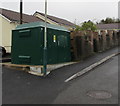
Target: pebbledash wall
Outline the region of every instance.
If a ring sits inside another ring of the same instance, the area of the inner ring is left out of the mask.
[[[18,24],[13,22],[12,22],[6,18],[4,16],[0,15],[0,46],[1,44],[4,48],[5,46],[6,51],[10,53],[11,51],[11,40],[12,34],[12,30],[15,29]],[[3,41],[4,41],[4,42],[3,43]]]

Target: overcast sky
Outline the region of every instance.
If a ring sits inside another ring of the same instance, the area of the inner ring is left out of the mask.
[[[47,0],[48,2],[48,9],[47,13],[50,15],[51,15],[66,19],[72,22],[76,22],[78,24],[85,21],[90,20],[94,21],[94,22],[98,21],[107,17],[109,17],[113,18],[113,17],[117,18],[118,16],[118,1],[120,0],[58,0],[60,1],[54,0]],[[36,11],[43,12],[44,14],[44,0],[23,0],[24,4],[23,12],[28,14],[32,14]],[[19,11],[19,0],[9,0],[9,3],[8,0],[1,0],[1,2],[0,4],[2,8],[4,8],[16,11],[20,12]]]

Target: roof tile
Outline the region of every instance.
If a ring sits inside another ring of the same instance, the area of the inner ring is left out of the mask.
[[[48,18],[53,21],[59,24],[60,25],[65,25],[74,27],[76,25],[72,23],[71,22],[64,19],[59,18],[54,16],[48,15],[47,14],[47,18]],[[44,16],[46,15],[43,13],[41,13],[36,11],[36,13],[38,13]]]
[[[11,21],[14,21],[19,22],[20,20],[20,13],[18,12],[13,11],[5,9],[0,8],[0,14],[1,14],[7,18]],[[23,22],[26,23],[39,21],[43,21],[43,20],[36,17],[32,15],[23,14]]]

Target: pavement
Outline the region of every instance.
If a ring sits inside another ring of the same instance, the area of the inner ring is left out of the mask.
[[[64,81],[71,76],[76,73],[94,63],[106,57],[107,56],[118,52],[118,48],[114,48],[112,49],[107,51],[103,53],[98,53],[93,56],[78,63],[60,68],[53,71],[46,77],[40,77],[32,75],[29,74],[19,70],[15,70],[4,67],[2,67],[2,100],[3,104],[75,104],[93,104],[91,103],[100,104],[105,104],[103,103],[111,104],[115,103],[115,105],[118,101],[118,96],[117,87],[118,89],[117,81],[118,81],[117,76],[118,66],[117,61],[118,63],[117,57],[115,57],[106,62],[102,65],[97,68],[93,71],[83,76],[69,82],[65,83]],[[106,90],[111,93],[112,97],[108,99],[102,100],[95,99],[88,96],[86,96],[86,92],[90,91],[93,90]]]

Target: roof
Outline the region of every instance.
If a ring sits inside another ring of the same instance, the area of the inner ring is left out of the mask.
[[[120,29],[120,23],[113,23],[109,24],[97,24],[97,28],[100,29]]]
[[[15,30],[23,29],[30,28],[41,27],[45,27],[45,22],[31,22],[33,23],[29,23],[18,25]],[[69,32],[65,27],[60,26],[51,24],[47,24],[47,28],[59,30]]]
[[[47,18],[48,18],[53,21],[61,25],[61,24],[74,27],[76,25],[71,22],[64,19],[59,18],[54,16],[48,15],[47,14]],[[42,16],[46,16],[45,15],[44,13],[41,13],[37,11],[34,13],[38,13],[42,15]]]
[[[13,11],[5,9],[0,8],[0,14],[2,15],[11,21],[15,22],[19,22],[20,18],[20,13],[18,12]],[[23,22],[26,23],[40,21],[44,21],[32,15],[24,14],[23,15]]]

